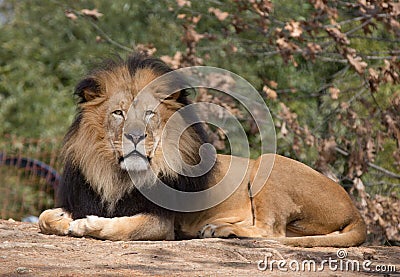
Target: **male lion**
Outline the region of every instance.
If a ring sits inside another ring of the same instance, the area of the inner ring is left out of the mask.
[[[205,174],[195,177],[188,177],[173,170],[165,160],[164,155],[178,168],[186,164],[196,166],[200,161],[200,147],[207,140],[201,124],[193,124],[182,132],[178,141],[173,134],[182,129],[186,119],[179,115],[175,125],[164,128],[175,112],[189,104],[184,91],[178,91],[168,96],[158,87],[154,87],[139,97],[138,93],[155,79],[172,70],[160,60],[134,55],[125,60],[112,61],[91,73],[77,85],[75,94],[79,97],[78,113],[65,138],[63,152],[65,163],[62,180],[57,196],[59,208],[44,211],[40,216],[39,225],[42,232],[48,234],[83,236],[112,240],[167,240],[202,237],[245,237],[273,239],[290,245],[307,247],[324,246],[347,247],[362,244],[366,237],[366,225],[344,189],[339,185],[305,165],[285,157],[269,154],[253,160],[225,155],[217,155],[213,167]],[[188,192],[202,191],[213,186],[224,177],[226,181],[234,187],[240,182],[238,189],[223,202],[206,210],[188,213],[172,211],[155,204],[142,195],[138,188],[154,189],[162,182],[173,188]],[[263,172],[266,164],[274,161],[272,172],[266,181],[260,181],[257,172]],[[242,181],[234,173],[240,168],[244,169],[245,175]],[[251,188],[255,185],[263,188],[256,195],[251,196]],[[236,167],[229,171],[233,159]],[[166,135],[160,136],[164,130]]]

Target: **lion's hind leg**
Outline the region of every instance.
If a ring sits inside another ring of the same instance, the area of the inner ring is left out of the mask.
[[[70,226],[70,224],[73,220],[70,214],[61,208],[54,209],[50,209],[43,211],[39,217],[39,227],[42,233],[47,234],[64,235],[68,235]]]
[[[245,238],[246,237],[257,238],[266,237],[270,236],[266,230],[257,227],[250,224],[246,224],[246,222],[231,223],[221,222],[213,222],[205,225],[199,233],[199,238],[220,238],[237,237],[241,237]]]

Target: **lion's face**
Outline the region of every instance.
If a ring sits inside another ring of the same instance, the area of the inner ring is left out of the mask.
[[[185,165],[196,165],[200,162],[199,149],[203,142],[195,128],[186,125],[185,120],[177,111],[185,105],[186,100],[179,91],[166,95],[158,84],[148,87],[151,82],[169,71],[167,66],[158,61],[149,61],[145,59],[114,64],[108,68],[96,71],[78,85],[76,94],[80,97],[79,112],[65,139],[64,152],[66,158],[78,167],[91,185],[108,202],[114,202],[132,189],[133,185],[153,185],[157,176],[161,176],[174,179]]]
[[[163,121],[163,103],[152,94],[142,94],[135,97],[131,97],[130,93],[118,93],[110,99],[110,106],[106,128],[109,135],[109,142],[115,152],[116,160],[122,170],[140,173],[139,172],[150,170],[153,164],[153,171],[155,166],[153,163],[155,155],[160,153],[160,145]]]
[[[122,136],[123,148],[122,155],[119,160],[122,168],[126,170],[138,172],[148,170],[155,153],[159,146],[158,143],[161,140],[159,132],[162,129],[161,124],[161,116],[158,107],[160,103],[152,94],[147,94],[145,95],[141,95],[135,98],[129,110],[126,114],[126,118]]]

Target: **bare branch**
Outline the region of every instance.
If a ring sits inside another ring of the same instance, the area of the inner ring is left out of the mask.
[[[350,35],[347,37],[352,38],[354,38],[367,40],[371,40],[387,42],[394,43],[399,43],[400,41],[400,40],[393,40],[385,38],[377,37],[371,37],[359,35]],[[323,38],[322,36],[321,38]]]
[[[362,16],[353,18],[346,20],[344,20],[340,22],[334,23],[336,24],[331,24],[323,26],[323,28],[328,28],[337,27],[338,25],[342,26],[346,24],[367,19],[372,20],[370,19],[377,18],[385,18],[390,17],[386,14],[377,14],[373,16],[371,15],[367,15],[367,14]]]
[[[108,36],[93,20],[89,19],[86,20],[100,33],[100,34],[106,41],[115,46],[123,50],[130,52],[131,52],[135,49],[127,47],[115,41]]]
[[[360,25],[346,32],[345,35],[349,35],[361,29],[367,25],[370,24],[373,18],[371,18],[367,20]]]
[[[400,58],[400,55],[386,56],[365,56],[362,54],[359,55],[364,59],[369,60],[390,60],[394,58]]]
[[[400,179],[400,175],[397,174],[388,170],[373,163],[369,162],[368,161],[368,166],[374,169],[383,173],[389,177],[393,178]],[[350,154],[346,151],[338,147],[335,147],[335,151],[347,157]]]
[[[320,55],[315,55],[315,57],[322,61],[331,62],[347,64],[348,62],[348,60],[344,59],[338,59],[329,57],[325,57]]]

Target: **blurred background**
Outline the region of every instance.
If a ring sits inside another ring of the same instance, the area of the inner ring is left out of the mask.
[[[307,164],[343,185],[356,203],[368,225],[368,241],[372,244],[400,244],[400,62],[400,5],[397,1],[279,0],[210,0],[200,1],[178,0],[67,1],[35,0],[0,0],[0,218],[20,220],[30,215],[39,215],[41,211],[54,206],[54,190],[57,186],[62,169],[59,156],[63,137],[74,116],[75,110],[74,87],[90,68],[103,59],[117,55],[124,57],[135,51],[158,57],[174,68],[197,65],[215,66],[229,70],[245,78],[258,90],[270,109],[277,133],[277,152]],[[259,155],[258,130],[251,118],[246,117],[235,101],[201,90],[196,100],[215,103],[228,108],[240,119],[248,135],[254,157]],[[222,154],[228,151],[224,133],[210,128],[209,133],[213,144]]]

